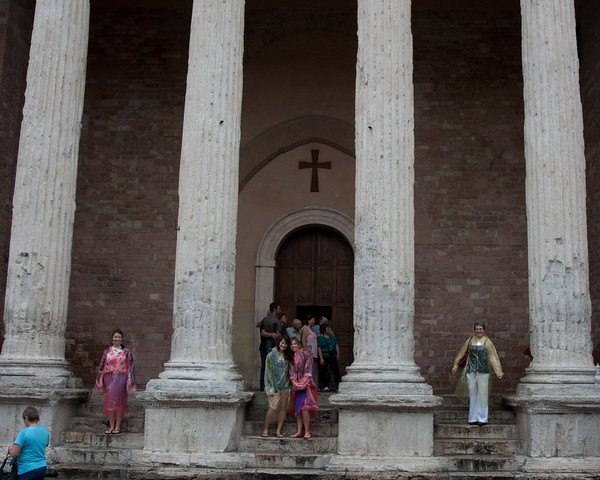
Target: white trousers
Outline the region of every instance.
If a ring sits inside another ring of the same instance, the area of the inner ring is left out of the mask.
[[[466,375],[470,399],[468,421],[470,423],[488,423],[488,396],[489,374],[475,373],[467,373]]]

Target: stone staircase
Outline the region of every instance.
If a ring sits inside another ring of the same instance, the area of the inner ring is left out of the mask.
[[[442,407],[434,413],[434,455],[444,456],[448,459],[449,479],[454,480],[463,479],[515,479],[518,472],[517,456],[521,450],[521,445],[513,411],[504,404],[502,395],[494,395],[491,400],[489,422],[486,426],[469,425],[467,421],[468,405],[452,394],[439,392],[436,394],[443,399]]]
[[[514,413],[504,405],[500,395],[494,396],[490,412],[490,423],[485,426],[470,426],[467,422],[467,405],[449,393],[437,392],[443,399],[443,406],[434,413],[434,455],[446,457],[449,466],[447,473],[436,477],[450,480],[477,479],[501,480],[518,478],[516,455],[520,448]],[[74,479],[109,478],[113,479],[148,478],[154,477],[132,474],[130,466],[137,458],[143,448],[144,410],[134,396],[130,397],[126,416],[123,421],[121,435],[107,435],[103,433],[107,425],[101,412],[102,396],[91,395],[88,401],[80,406],[80,413],[73,420],[70,428],[63,432],[61,445],[49,449],[49,476]],[[244,475],[234,476],[230,478],[281,478],[281,472],[285,472],[287,478],[320,478],[331,477],[324,470],[337,449],[338,412],[329,402],[330,393],[319,393],[320,412],[317,420],[311,423],[312,438],[308,440],[288,438],[296,429],[295,419],[288,418],[283,429],[284,438],[275,437],[275,424],[271,425],[268,438],[261,437],[267,401],[263,392],[256,392],[253,402],[248,406],[239,451],[248,468]],[[183,472],[167,476],[161,474],[161,478],[188,478],[191,472]]]

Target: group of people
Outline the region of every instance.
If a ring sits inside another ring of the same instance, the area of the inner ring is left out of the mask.
[[[306,315],[303,322],[297,318],[292,321],[290,326],[287,315],[281,312],[281,306],[274,301],[269,307],[269,314],[256,324],[260,331],[260,345],[259,349],[261,358],[260,387],[264,391],[264,382],[266,359],[267,355],[276,345],[279,339],[286,337],[298,340],[303,349],[308,351],[313,360],[313,375],[319,391],[330,391],[330,376],[333,375],[335,386],[331,391],[336,391],[341,380],[339,366],[339,345],[331,328],[327,317],[322,316],[317,320],[313,314]]]
[[[320,367],[320,389],[328,390],[329,372],[333,373],[337,389],[340,381],[338,363],[339,347],[326,317],[320,317],[317,326],[314,315],[307,315],[303,327],[299,319],[294,319],[291,326],[287,326],[287,317],[281,314],[281,307],[276,303],[272,303],[267,316],[257,324],[261,331],[261,379],[261,387],[267,395],[269,406],[265,419],[262,436],[267,438],[270,424],[277,418],[276,436],[281,439],[283,425],[288,411],[293,412],[297,422],[297,430],[290,438],[311,439],[310,422],[318,416],[317,385],[315,374]],[[474,325],[474,334],[467,339],[454,359],[452,372],[456,374],[460,366],[465,366],[457,385],[457,394],[469,396],[468,424],[482,426],[488,424],[490,384],[490,371],[494,371],[498,379],[504,377],[498,354],[492,341],[485,333],[485,325],[478,321]],[[103,412],[108,418],[109,425],[104,434],[120,434],[121,423],[127,404],[127,395],[136,391],[134,372],[134,357],[132,351],[122,344],[123,332],[117,328],[112,334],[110,346],[104,351],[97,374],[94,391],[104,393]],[[8,450],[8,454],[16,459],[19,480],[44,480],[46,471],[45,450],[51,437],[47,428],[39,424],[39,411],[31,405],[25,409],[22,415],[25,426]]]
[[[269,408],[266,415],[262,437],[268,437],[269,424],[276,418],[277,422],[276,437],[283,438],[282,429],[288,411],[292,412],[297,420],[297,430],[290,438],[311,438],[310,429],[310,421],[316,419],[318,412],[317,391],[329,391],[330,372],[334,377],[336,391],[340,383],[339,364],[339,346],[325,316],[321,316],[317,322],[314,315],[308,313],[303,322],[296,318],[290,324],[287,315],[281,312],[281,307],[277,302],[270,303],[268,315],[256,324],[260,331],[261,372],[260,376],[261,390],[265,390],[269,403]]]

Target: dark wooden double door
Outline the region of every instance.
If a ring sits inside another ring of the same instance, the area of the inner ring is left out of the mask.
[[[289,236],[282,244],[277,254],[276,265],[275,297],[290,320],[297,318],[303,320],[306,313],[313,313],[317,318],[321,315],[327,316],[339,344],[340,354],[340,368],[342,376],[353,360],[353,269],[354,261],[352,248],[344,238],[335,231],[325,228],[310,227],[300,230]]]

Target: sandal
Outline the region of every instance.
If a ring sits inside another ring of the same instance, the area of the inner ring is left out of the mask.
[[[284,436],[283,434],[279,433],[277,433],[276,436],[278,438],[283,438]]]
[[[309,434],[305,434],[303,438],[306,440],[307,440],[311,438],[311,435]]]
[[[112,434],[113,432],[113,430],[111,429],[109,429],[105,431],[104,434],[109,435],[107,434]]]
[[[261,437],[266,438],[269,436],[268,433],[261,433]]]
[[[291,434],[290,438],[297,438],[301,437],[301,434],[297,433],[292,435]]]
[[[119,434],[121,433],[120,430],[114,430],[113,429],[112,434]]]

